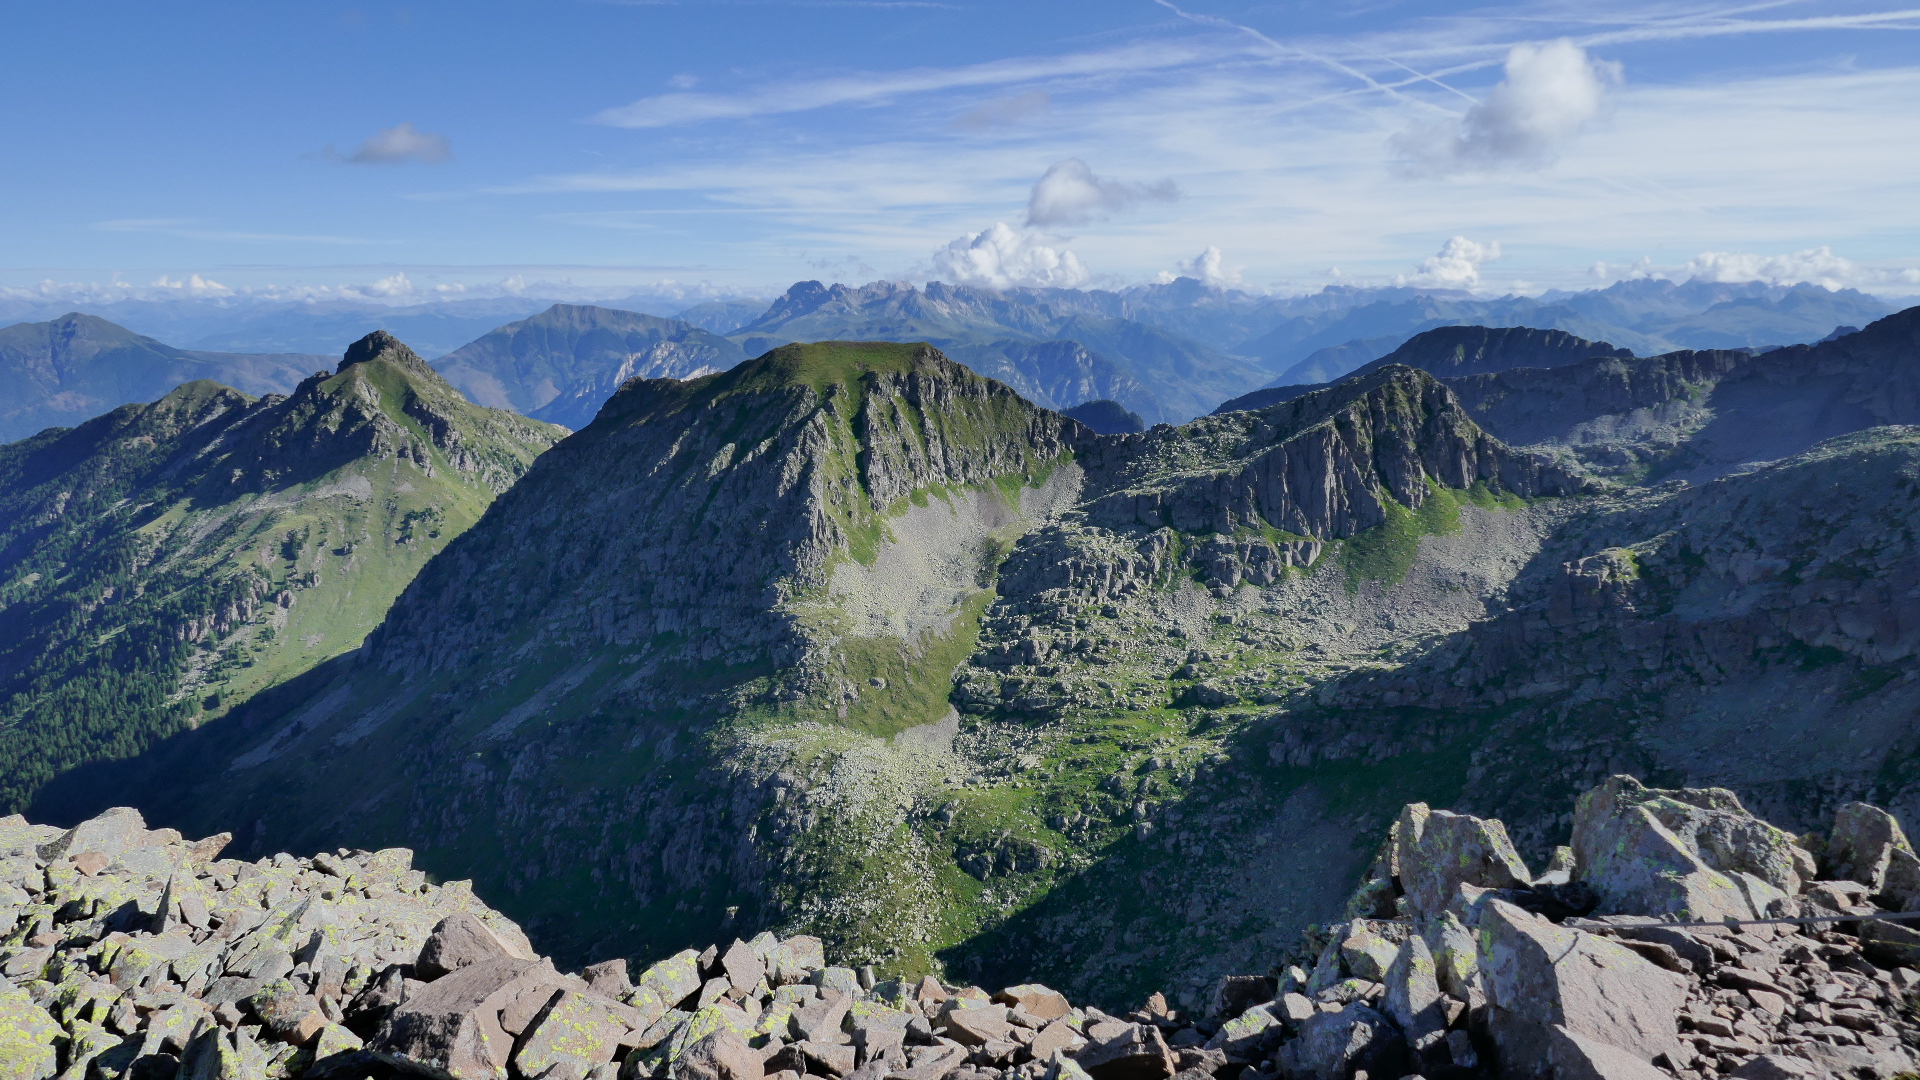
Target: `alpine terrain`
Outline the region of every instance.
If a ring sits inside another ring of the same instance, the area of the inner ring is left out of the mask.
[[[223,713],[252,694],[357,647],[420,568],[472,523],[561,433],[549,425],[469,404],[405,346],[378,332],[349,347],[336,372],[312,373],[287,394],[257,398],[207,380],[187,382],[151,404],[124,406],[72,429],[55,428],[0,448],[0,800],[9,808],[23,807],[46,780],[85,761],[127,756]]]

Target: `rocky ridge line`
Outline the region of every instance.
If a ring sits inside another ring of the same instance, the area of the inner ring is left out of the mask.
[[[1751,816],[1726,789],[1652,789],[1619,775],[1580,798],[1570,846],[1538,877],[1521,862],[1501,823],[1412,804],[1402,810],[1344,921],[1326,930],[1316,963],[1221,979],[1204,1016],[1178,1013],[1158,994],[1126,1017],[1080,1007],[1036,982],[994,992],[828,965],[817,938],[770,934],[667,957],[631,980],[623,958],[563,974],[464,882],[431,885],[404,848],[242,862],[218,859],[226,834],[189,844],[174,830],[148,830],[138,811],[120,807],[68,830],[0,818],[0,1074],[10,1080],[422,1076],[460,1080],[803,1080],[1356,1080],[1363,1077],[1797,1080],[1816,1076],[1899,1077],[1914,1068],[1920,933],[1876,916],[1875,904],[1920,905],[1920,861],[1891,815],[1860,802],[1841,809],[1827,838],[1796,838]],[[1833,923],[1710,923],[1827,915]]]

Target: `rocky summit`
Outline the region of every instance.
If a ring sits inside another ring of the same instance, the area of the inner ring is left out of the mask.
[[[1842,806],[1826,832],[1795,836],[1753,816],[1728,789],[1655,789],[1618,775],[1578,799],[1572,839],[1537,876],[1517,853],[1502,822],[1411,804],[1401,809],[1342,919],[1312,930],[1318,949],[1217,979],[1200,1005],[1180,1010],[1159,993],[1117,1016],[1030,981],[994,990],[834,964],[816,936],[763,933],[633,967],[619,956],[566,973],[462,881],[434,884],[401,848],[243,861],[220,858],[228,835],[191,842],[120,807],[66,830],[1,819],[0,1074],[14,1079],[172,1077],[188,1080],[418,1076],[452,1080],[1208,1080],[1355,1080],[1362,1077],[1803,1080],[1910,1076],[1919,1050],[1920,931],[1883,915],[1920,906],[1920,862],[1892,816],[1863,802]]]

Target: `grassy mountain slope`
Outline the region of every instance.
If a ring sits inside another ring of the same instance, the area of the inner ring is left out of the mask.
[[[55,429],[0,448],[0,721],[0,802],[18,809],[50,778],[85,761],[129,756],[358,645],[421,566],[470,525],[559,433],[552,427],[469,404],[401,344],[376,334],[351,348],[338,374],[314,374],[287,396],[258,399],[205,380],[184,384],[152,404],[124,406],[73,429]]]
[[[16,440],[49,427],[75,424],[126,403],[152,401],[185,381],[212,380],[254,395],[289,390],[309,373],[331,362],[327,358],[300,354],[255,354],[196,352],[177,349],[92,316],[74,312],[48,322],[20,323],[0,329],[0,381],[10,388],[5,403],[0,405],[0,442]]]
[[[435,368],[475,403],[514,411],[575,430],[587,426],[602,404],[629,378],[690,378],[731,367],[747,357],[735,343],[682,321],[598,307],[557,304],[536,315],[502,326],[435,361]]]

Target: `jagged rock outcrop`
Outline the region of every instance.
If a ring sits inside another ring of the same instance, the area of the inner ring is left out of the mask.
[[[1511,451],[1473,424],[1444,385],[1423,372],[1400,366],[1263,410],[1206,418],[1179,428],[1084,442],[1079,458],[1089,477],[1085,512],[1089,523],[1110,528],[1169,526],[1182,532],[1232,535],[1241,530],[1275,529],[1310,539],[1342,539],[1386,522],[1386,499],[1416,509],[1427,500],[1429,482],[1460,489],[1482,482],[1523,496],[1573,493],[1588,486],[1559,468]]]

